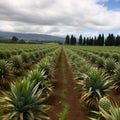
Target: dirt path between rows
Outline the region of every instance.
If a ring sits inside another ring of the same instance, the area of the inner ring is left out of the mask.
[[[56,68],[57,69],[56,74],[56,79],[57,81],[54,93],[51,95],[49,103],[53,106],[51,110],[48,113],[51,118],[51,120],[59,120],[58,117],[58,113],[60,113],[63,109],[60,101],[62,101],[60,97],[60,96],[62,89],[63,85],[62,87],[62,82],[63,76],[61,64],[62,62],[62,56],[64,56],[64,61],[65,61],[64,63],[66,72],[65,70],[65,72],[68,84],[67,83],[66,89],[67,87],[67,91],[66,95],[67,97],[65,101],[65,102],[69,104],[70,108],[70,110],[66,119],[64,120],[88,120],[87,113],[86,115],[84,110],[85,109],[83,109],[81,104],[80,104],[77,91],[75,90],[75,86],[73,78],[73,75],[69,65],[66,58],[64,51],[62,51],[58,59],[58,62]]]

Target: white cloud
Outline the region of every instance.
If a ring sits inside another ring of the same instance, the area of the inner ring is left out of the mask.
[[[120,29],[120,21],[119,23],[120,17],[120,11],[115,11],[109,10],[103,5],[98,4],[98,2],[101,2],[101,0],[67,0],[63,1],[59,0],[12,0],[6,0],[2,1],[2,0],[0,2],[0,23],[1,25],[0,30],[8,31],[27,32],[42,33],[56,35],[65,35],[68,33],[72,34],[73,33],[78,35],[81,31],[86,30],[97,30],[95,31],[104,30]],[[102,0],[103,3],[109,0]]]

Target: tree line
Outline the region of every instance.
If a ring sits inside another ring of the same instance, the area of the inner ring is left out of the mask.
[[[67,35],[65,40],[65,44],[70,45],[78,45],[76,44],[81,45],[89,45],[104,46],[119,46],[120,44],[120,36],[119,35],[115,36],[112,34],[110,34],[105,38],[104,34],[100,34],[96,37],[97,36],[93,37],[83,37],[81,34],[79,37],[78,42],[75,36],[71,35],[72,36]]]

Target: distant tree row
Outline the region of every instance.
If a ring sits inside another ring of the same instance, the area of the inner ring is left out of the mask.
[[[72,45],[77,45],[75,44],[84,45],[91,45],[102,46],[106,45],[104,46],[119,46],[120,44],[120,37],[118,34],[116,37],[112,34],[109,34],[105,39],[104,34],[100,34],[96,37],[97,36],[93,37],[83,37],[81,34],[79,37],[78,43],[77,41],[75,37],[76,36],[71,35],[71,38],[68,34],[66,37],[65,44]]]
[[[77,42],[76,37],[75,38],[72,34],[70,38],[68,34],[66,37],[66,39],[65,43],[67,44],[76,45]]]

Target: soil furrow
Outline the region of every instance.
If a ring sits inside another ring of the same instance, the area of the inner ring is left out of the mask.
[[[70,109],[66,119],[64,120],[88,120],[88,118],[85,112],[85,111],[80,103],[78,96],[77,90],[75,89],[75,85],[73,75],[70,67],[67,61],[64,51],[62,49],[62,51],[58,59],[58,62],[56,68],[57,69],[56,74],[56,85],[54,93],[52,94],[49,100],[50,105],[52,105],[53,106],[51,110],[48,113],[51,118],[51,120],[61,120],[58,118],[58,114],[65,108],[62,108],[62,104],[61,102],[65,101],[68,105],[69,103]],[[60,97],[62,89],[64,89],[62,81],[64,76],[64,74],[66,75],[65,76],[67,80],[67,84],[66,86],[67,90],[66,95],[66,99],[64,100]],[[64,57],[64,63],[65,69],[65,73],[63,74],[62,64],[62,60],[63,58],[61,57]]]

